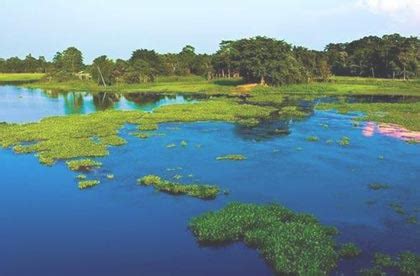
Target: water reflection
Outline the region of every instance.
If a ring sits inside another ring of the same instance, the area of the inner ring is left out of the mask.
[[[48,116],[75,114],[84,114],[111,109],[124,110],[140,110],[150,112],[161,106],[176,104],[182,104],[195,102],[200,99],[192,96],[151,94],[133,93],[125,95],[115,93],[99,93],[77,92],[68,92],[46,91],[38,89],[29,89],[13,86],[0,86],[0,116],[0,121],[11,122],[27,122],[36,121]]]

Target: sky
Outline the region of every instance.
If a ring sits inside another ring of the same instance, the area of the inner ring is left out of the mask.
[[[420,36],[420,0],[226,0],[60,0],[0,0],[0,57],[25,56],[30,52],[34,56],[44,56],[50,60],[56,52],[73,45],[82,51],[87,62],[100,55],[105,54],[112,58],[128,58],[133,50],[142,48],[153,49],[161,53],[180,51],[185,44],[193,45],[198,53],[211,53],[217,51],[220,41],[262,35],[284,40],[295,45],[321,50],[330,42],[347,42],[368,35],[381,35],[393,33],[399,33],[406,36]]]

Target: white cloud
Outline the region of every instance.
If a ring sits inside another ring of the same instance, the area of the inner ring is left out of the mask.
[[[401,23],[410,23],[419,24],[420,28],[420,0],[358,0],[357,5],[362,8],[366,9],[374,13],[379,14],[383,14],[387,16],[391,17],[392,20],[397,21]]]

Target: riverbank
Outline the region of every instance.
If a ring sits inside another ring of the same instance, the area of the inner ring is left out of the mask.
[[[247,93],[254,94],[266,93],[273,94],[285,94],[322,96],[327,95],[331,96],[348,95],[401,95],[420,96],[420,79],[406,81],[402,80],[362,78],[352,77],[332,77],[330,81],[326,82],[313,82],[306,84],[298,84],[273,87],[254,85],[248,85],[244,86],[241,79],[220,79],[208,81],[204,78],[198,76],[182,77],[161,77],[152,83],[128,84],[118,84],[106,87],[100,86],[93,81],[70,81],[66,82],[46,81],[42,81],[43,74],[0,74],[0,84],[3,82],[28,82],[20,85],[30,88],[37,88],[46,90],[65,91],[113,92],[126,94],[127,93],[152,93],[173,94],[175,93],[216,95],[247,94]]]

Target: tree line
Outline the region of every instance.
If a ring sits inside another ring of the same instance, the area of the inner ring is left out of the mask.
[[[213,54],[197,54],[193,46],[187,45],[178,53],[159,54],[153,50],[143,49],[135,50],[128,60],[118,59],[114,60],[104,55],[98,57],[89,65],[84,64],[82,52],[75,47],[71,47],[61,52],[57,52],[52,61],[48,61],[43,57],[35,58],[29,55],[22,59],[15,57],[7,59],[0,59],[0,72],[11,73],[30,73],[34,72],[47,73],[47,79],[61,81],[90,78],[102,85],[112,85],[120,83],[140,83],[153,82],[158,76],[182,76],[195,75],[204,76],[209,79],[218,78],[232,78],[241,77],[246,83],[256,83],[276,85],[307,82],[319,80],[328,80],[331,75],[394,78],[410,78],[419,77],[420,71],[420,40],[416,37],[403,37],[397,34],[380,37],[372,36],[367,37],[347,43],[328,44],[324,51],[316,51],[301,47],[292,46],[284,41],[260,36],[232,41],[221,41],[219,50]]]

